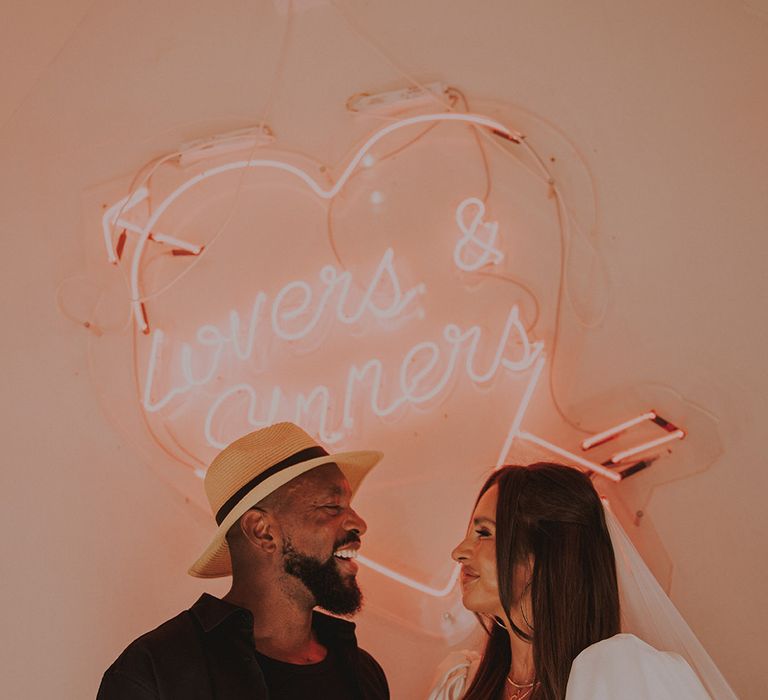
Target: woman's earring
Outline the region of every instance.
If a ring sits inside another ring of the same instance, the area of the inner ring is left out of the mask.
[[[528,620],[526,616],[524,611],[524,607],[522,602],[521,600],[520,609],[521,615],[523,619],[523,620],[529,629],[533,630],[534,629],[530,622]]]
[[[498,616],[485,614],[481,616],[486,619],[490,619],[499,627],[507,631],[506,625],[503,622]]]
[[[523,601],[524,596],[521,596],[520,603],[520,610],[522,618],[525,623],[529,629],[533,630],[534,628],[528,620],[525,614],[524,607],[524,599]],[[531,582],[530,579],[526,586],[524,592],[528,590],[531,586]]]

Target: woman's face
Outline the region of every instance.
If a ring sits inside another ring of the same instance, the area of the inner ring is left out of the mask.
[[[494,484],[480,498],[473,513],[466,537],[452,552],[453,559],[462,565],[460,578],[463,604],[469,611],[504,617],[499,595],[496,559],[496,509],[498,497],[498,487]]]

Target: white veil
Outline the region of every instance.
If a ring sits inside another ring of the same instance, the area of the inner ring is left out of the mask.
[[[647,566],[607,504],[603,500],[606,520],[616,559],[623,631],[632,634],[659,650],[677,653],[684,658],[695,672],[713,700],[737,700],[737,697],[709,655]]]

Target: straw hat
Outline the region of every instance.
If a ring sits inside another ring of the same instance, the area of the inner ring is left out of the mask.
[[[231,575],[231,560],[225,536],[230,527],[249,509],[268,495],[294,478],[312,469],[328,463],[336,463],[347,479],[354,494],[367,473],[384,456],[379,451],[360,451],[330,454],[297,425],[284,421],[251,433],[233,442],[217,455],[207,471],[204,482],[206,493],[218,527],[210,544],[189,570],[190,575],[202,578],[213,578]]]

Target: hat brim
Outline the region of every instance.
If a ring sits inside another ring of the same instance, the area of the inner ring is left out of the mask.
[[[209,545],[188,571],[189,575],[200,578],[217,578],[231,575],[232,569],[229,548],[225,538],[226,534],[233,524],[248,510],[271,493],[298,476],[312,469],[332,462],[338,466],[350,484],[352,495],[354,495],[366,475],[383,457],[383,453],[376,451],[353,451],[314,458],[288,467],[264,480],[247,493],[233,508],[218,527]]]

